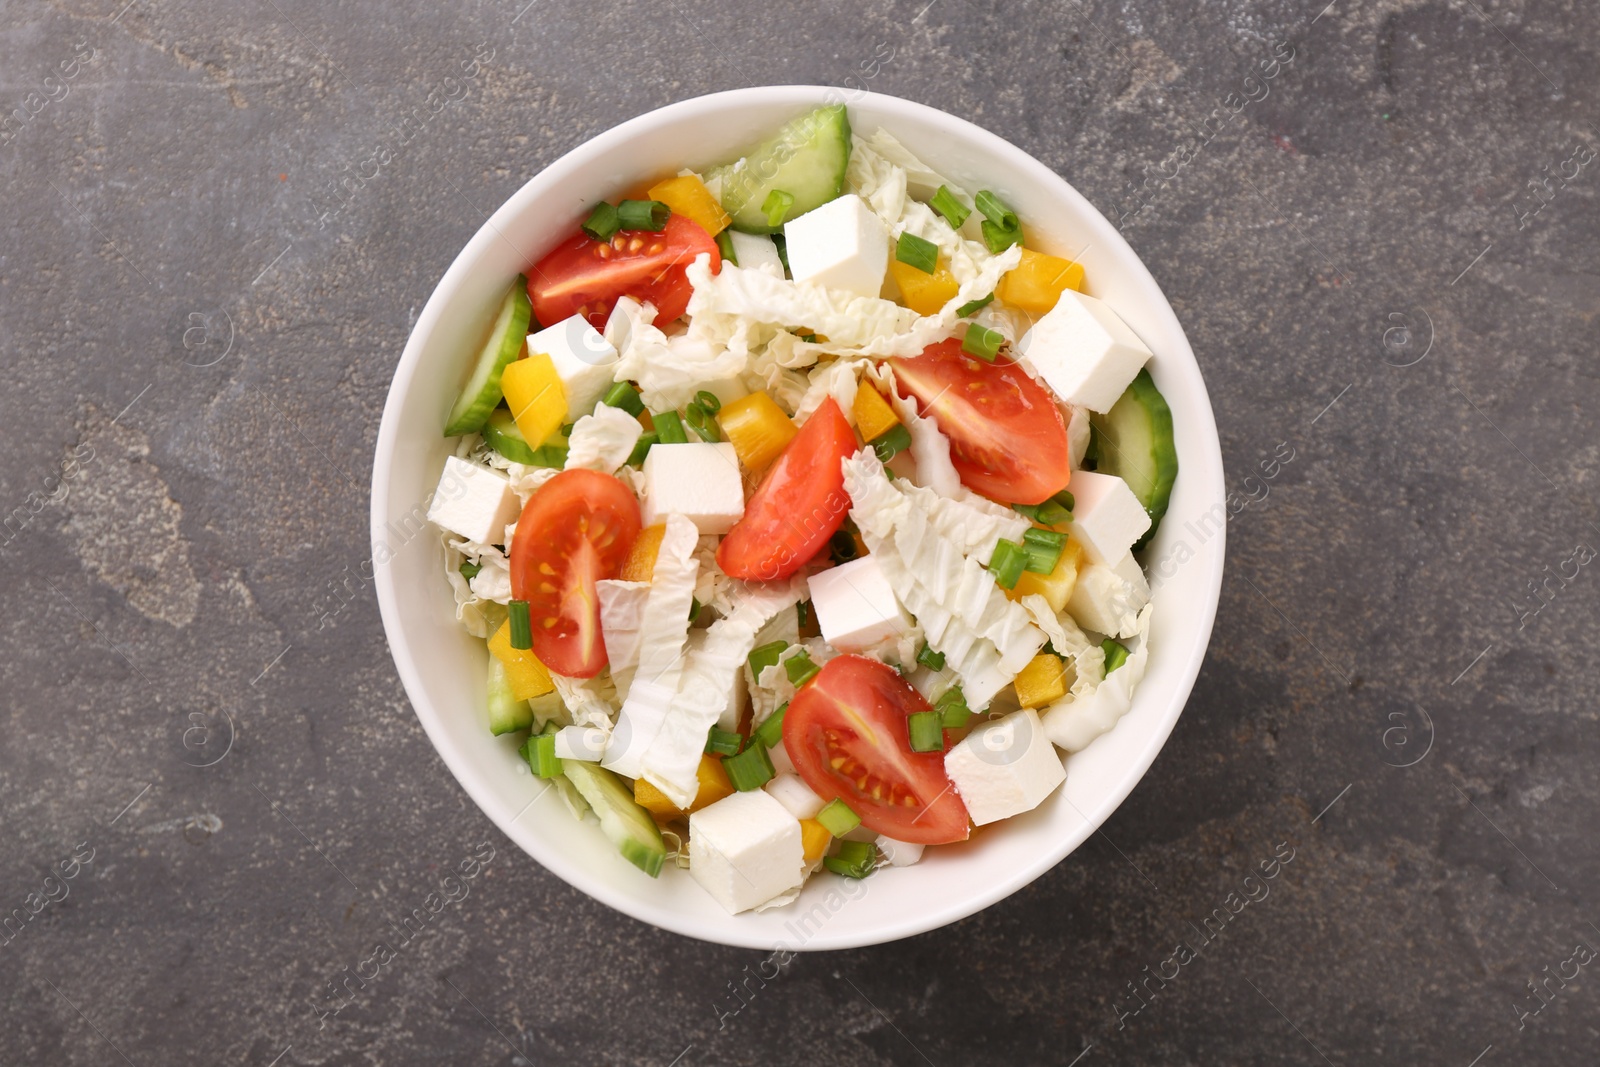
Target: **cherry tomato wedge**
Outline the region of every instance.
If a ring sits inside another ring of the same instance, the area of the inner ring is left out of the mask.
[[[702,253],[709,254],[712,273],[720,271],[720,254],[714,239],[701,227],[684,216],[672,215],[662,231],[620,231],[608,242],[599,242],[579,233],[556,247],[529,270],[529,293],[537,322],[547,327],[581,314],[595,329],[603,328],[618,297],[627,294],[657,307],[656,323],[664,325],[684,314],[692,291],[685,269]]]
[[[966,840],[969,834],[969,814],[945,772],[943,752],[919,753],[910,750],[907,717],[914,712],[931,710],[929,704],[896,670],[877,660],[846,654],[829,661],[792,699],[783,720],[784,747],[802,780],[825,802],[841,797],[871,830],[905,842],[941,844]]]
[[[518,521],[509,559],[513,597],[528,601],[534,655],[552,672],[575,677],[593,677],[606,665],[596,583],[619,575],[641,528],[641,511],[633,492],[614,476],[577,468],[557,474],[530,499]]]
[[[932,417],[951,442],[951,459],[962,482],[976,492],[1005,503],[1040,504],[1067,486],[1071,474],[1067,431],[1054,397],[1016,364],[1002,358],[991,364],[965,354],[957,338],[931,345],[918,356],[890,358],[901,394],[915,399],[921,414]]]
[[[723,539],[717,550],[717,563],[728,576],[745,580],[773,580],[789,577],[820,551],[842,524],[851,503],[845,491],[841,461],[857,452],[857,438],[836,401],[830,397],[813,413],[775,461],[746,505],[744,516]]]

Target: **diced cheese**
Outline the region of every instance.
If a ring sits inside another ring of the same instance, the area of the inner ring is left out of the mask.
[[[1140,609],[1149,598],[1149,588],[1148,581],[1143,569],[1131,553],[1126,553],[1117,561],[1109,565],[1110,569],[1133,588]]]
[[[598,727],[567,726],[556,731],[554,744],[555,754],[558,758],[592,762],[600,761],[607,742],[607,731]]]
[[[1017,346],[1025,364],[1044,379],[1062,400],[1103,414],[1116,402],[1152,354],[1144,343],[1111,308],[1098,299],[1069,289],[1064,291],[1053,309],[1042,317]]]
[[[878,648],[909,631],[912,623],[900,606],[874,554],[864,556],[810,576],[809,592],[823,638],[841,653],[860,653]]]
[[[568,451],[565,469],[588,469],[610,474],[626,463],[643,432],[643,426],[638,420],[619,408],[601,405],[594,412],[577,419],[567,445]]]
[[[782,774],[776,776],[764,786],[767,792],[780,802],[797,820],[812,819],[825,805],[823,799],[815,794],[797,774]]]
[[[491,544],[499,543],[507,524],[514,522],[520,513],[520,503],[506,475],[457,457],[447,457],[441,478],[429,505],[428,519],[435,524],[470,541]]]
[[[574,316],[529,335],[527,339],[527,352],[549,354],[565,392],[568,406],[566,422],[575,423],[580,417],[591,414],[613,381],[614,365],[619,357],[617,349],[580,315]]]
[[[877,846],[891,866],[898,867],[911,865],[917,862],[922,855],[925,847],[923,844],[902,841],[884,836],[880,836],[877,841]]]
[[[1097,632],[1117,637],[1130,636],[1134,631],[1139,613],[1148,601],[1148,588],[1142,592],[1107,566],[1088,562],[1079,572],[1067,605],[1067,610],[1080,625]]]
[[[1069,464],[1073,471],[1080,469],[1092,439],[1092,426],[1089,411],[1084,407],[1064,404],[1063,417],[1067,427]]]
[[[1072,535],[1083,548],[1090,561],[1106,565],[1116,564],[1151,525],[1150,517],[1125,481],[1114,475],[1079,470],[1073,472],[1069,486],[1074,499]]]
[[[1063,761],[1054,750],[1036,711],[1025,709],[978,726],[945,755],[946,772],[976,825],[985,825],[1032,809],[1065,780]]]
[[[882,221],[859,196],[848,193],[786,223],[784,229],[791,274],[797,283],[809,283],[866,297],[877,297],[882,287],[889,259],[888,234]]]
[[[760,270],[782,280],[785,276],[782,262],[774,242],[769,236],[743,233],[737,230],[729,230],[736,265],[746,270]]]
[[[735,793],[690,815],[690,873],[701,886],[730,913],[744,912],[802,884],[804,873],[804,852],[799,821],[777,800],[762,790]]]
[[[1091,692],[1066,698],[1047,709],[1042,720],[1045,732],[1051,742],[1069,752],[1080,751],[1096,738],[1111,729],[1131,708],[1134,689],[1144,676],[1148,659],[1148,628],[1150,611],[1148,607],[1140,613],[1135,632],[1140,640],[1123,665],[1114,670]]]
[[[643,469],[646,485],[644,504],[644,525],[654,525],[672,514],[686,517],[702,534],[726,534],[743,515],[745,502],[737,454],[730,443],[691,442],[675,444],[656,444],[646,455]]]

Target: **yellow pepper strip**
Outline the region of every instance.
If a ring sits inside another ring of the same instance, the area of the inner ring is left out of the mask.
[[[513,418],[531,448],[539,448],[561,426],[567,413],[567,401],[564,388],[549,354],[533,353],[506,366],[502,376],[502,389]]]
[[[893,259],[889,264],[889,270],[900,290],[902,304],[921,315],[930,316],[938,313],[948,301],[957,295],[959,288],[957,280],[942,260],[934,273],[930,274],[908,264]]]
[[[1062,698],[1066,694],[1065,674],[1062,658],[1048,653],[1043,653],[1034,657],[1015,678],[1015,685],[1020,705],[1024,708],[1036,708],[1050,704]]]
[[[996,295],[1005,305],[1037,315],[1043,315],[1054,308],[1062,293],[1067,289],[1082,291],[1085,271],[1080,263],[1023,248],[1018,266],[1004,275],[997,286]]]
[[[1012,589],[1006,591],[1007,597],[1020,602],[1022,597],[1035,594],[1042,595],[1056,614],[1064,612],[1075,585],[1082,552],[1081,546],[1069,537],[1055,568],[1048,575],[1025,571]],[[1071,524],[1063,524],[1063,528],[1069,528]]]
[[[665,524],[657,524],[643,529],[636,539],[629,556],[625,562],[620,576],[623,581],[650,582],[653,578],[654,567],[665,532]]]
[[[504,666],[514,699],[527,700],[552,692],[554,685],[549,671],[535,656],[532,651],[511,648],[510,623],[508,619],[488,640],[488,649]]]
[[[889,403],[877,389],[866,381],[859,383],[853,404],[853,415],[858,429],[864,440],[871,442],[901,422]]]
[[[735,790],[719,759],[704,754],[697,770],[698,784],[696,797],[687,812],[679,808],[656,787],[641,777],[634,782],[634,800],[660,821],[668,821],[679,818],[705,807],[732,794]]]
[[[831,840],[831,834],[821,823],[814,819],[801,819],[800,824],[801,828],[804,859],[808,863],[814,862],[824,854]]]
[[[649,188],[648,197],[666,204],[674,214],[682,215],[700,226],[713,236],[731,224],[731,218],[709,191],[700,178],[691,174],[665,180]]]
[[[755,473],[765,469],[784,449],[798,432],[793,422],[765,391],[759,391],[724,404],[716,418],[728,442],[733,445],[740,461],[747,471]]]

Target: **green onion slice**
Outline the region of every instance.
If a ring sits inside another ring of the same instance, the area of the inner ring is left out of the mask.
[[[1061,557],[1066,541],[1066,534],[1059,531],[1043,529],[1035,527],[1027,530],[1024,535],[1023,546],[1027,556],[1026,570],[1037,573],[1048,574],[1054,570]]]
[[[640,230],[658,232],[664,228],[671,214],[670,208],[663,202],[652,200],[624,200],[618,205],[617,216],[623,230]]]
[[[676,444],[687,443],[687,438],[681,417],[676,410],[668,410],[652,415],[658,442],[662,444]]]
[[[481,565],[467,561],[463,561],[458,568],[462,577],[470,581],[474,577],[481,571]]]
[[[686,410],[685,421],[703,441],[711,443],[721,442],[721,433],[711,413],[697,400],[691,402]]]
[[[973,714],[965,700],[964,694],[959,686],[952,686],[935,701],[934,710],[940,714],[942,725],[945,729],[956,729],[965,726]]]
[[[871,842],[841,842],[837,853],[824,859],[824,866],[832,872],[851,879],[860,879],[866,877],[873,870],[876,860],[876,848]]]
[[[509,603],[510,644],[512,648],[522,650],[531,649],[531,627],[529,607],[527,600],[513,599]]]
[[[798,689],[818,673],[820,669],[811,659],[808,653],[802,649],[796,655],[783,662],[790,682]]]
[[[989,221],[1004,229],[1015,231],[1020,229],[1020,223],[1015,213],[991,191],[985,190],[979,192],[975,198],[975,206]]]
[[[815,819],[834,836],[841,837],[850,832],[860,825],[860,819],[856,812],[841,798],[836,798],[820,810]]]
[[[627,465],[634,466],[642,464],[651,447],[658,442],[658,436],[655,432],[651,431],[641,435],[627,461]]]
[[[787,642],[778,640],[754,649],[749,655],[747,662],[754,677],[759,681],[762,670],[779,662],[780,655],[788,646]]]
[[[584,234],[594,240],[604,242],[610,240],[621,227],[617,208],[608,202],[603,201],[596,205],[592,213],[580,228]]]
[[[619,408],[636,417],[642,413],[645,408],[638,392],[630,382],[624,381],[613,384],[604,395],[602,402],[608,406]]]
[[[931,207],[947,220],[952,228],[959,228],[971,214],[971,210],[964,205],[952,189],[947,185],[942,184],[930,202]]]
[[[1127,661],[1129,654],[1128,650],[1125,646],[1113,639],[1107,638],[1102,642],[1101,647],[1105,655],[1104,673],[1108,675],[1120,667]]]
[[[782,728],[788,702],[779,707],[760,724],[752,734],[752,740],[758,742],[770,750],[782,742],[783,738]]]
[[[716,235],[715,240],[723,260],[737,266],[739,266],[730,229],[724,229]]]
[[[987,296],[967,302],[957,309],[957,317],[967,317],[975,314],[980,310],[989,305],[995,298],[995,293],[991,292]]]
[[[898,423],[870,443],[881,462],[887,462],[900,452],[909,447],[912,443],[908,428],[903,424]]]
[[[775,776],[775,770],[764,746],[756,744],[747,747],[738,754],[724,758],[722,765],[735,789],[741,792],[751,791],[759,788]]]
[[[695,394],[694,401],[700,405],[708,414],[715,415],[719,413],[722,405],[719,397],[708,390],[700,390]]]
[[[943,671],[945,664],[945,657],[943,653],[934,651],[930,645],[924,644],[917,654],[916,662],[934,671]]]
[[[940,712],[931,710],[924,712],[915,712],[907,717],[910,749],[914,752],[929,752],[942,751],[944,747],[942,718]]]
[[[848,562],[858,558],[857,546],[854,538],[848,530],[841,529],[831,536],[829,543],[831,557],[835,562],[840,563]]]
[[[1001,538],[995,545],[988,568],[1001,588],[1012,589],[1021,575],[1027,562],[1027,554],[1020,544]]]
[[[725,731],[713,725],[709,731],[707,743],[704,750],[708,754],[728,756],[736,755],[740,750],[744,739],[739,733],[732,731]]]
[[[962,350],[967,354],[991,363],[995,361],[1001,348],[1005,342],[1005,336],[998,331],[987,328],[974,322],[969,324],[963,339]]]
[[[1011,245],[1019,243],[1021,239],[1020,229],[1008,229],[986,220],[982,223],[980,228],[985,245],[992,254],[998,254],[1008,249]]]
[[[521,748],[521,753],[537,776],[546,779],[557,777],[563,773],[562,763],[555,753],[555,737],[553,733],[529,736]]]
[[[898,239],[896,247],[896,259],[925,273],[932,274],[937,270],[939,250],[937,245],[912,233],[903,232]]]

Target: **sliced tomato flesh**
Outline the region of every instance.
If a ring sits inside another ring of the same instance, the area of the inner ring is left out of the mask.
[[[1067,431],[1058,406],[1048,389],[1033,380],[1022,367],[1001,357],[991,364],[964,353],[959,339],[951,339],[932,345],[917,356],[890,358],[900,393],[916,400],[921,415],[932,417],[951,442],[950,457],[964,485],[997,501],[1032,505],[1043,502],[1067,486],[1071,475]]]
[[[907,715],[931,709],[926,701],[897,671],[880,661],[857,655],[844,655],[829,661],[791,700],[783,720],[784,747],[802,780],[823,800],[843,799],[869,829],[904,842],[942,844],[965,840],[970,832],[969,814],[946,774],[942,752],[920,753],[910,750]]]
[[[577,468],[557,474],[532,497],[519,518],[510,553],[512,596],[528,602],[534,655],[553,672],[574,677],[594,677],[608,662],[601,632],[597,581],[618,577],[642,526],[640,510],[635,494],[614,476]]]
[[[842,524],[850,506],[841,463],[859,448],[854,432],[836,401],[830,397],[812,414],[774,462],[747,503],[744,516],[724,538],[717,550],[717,561],[723,572],[736,579],[766,581],[789,577],[815,556]]]
[[[662,231],[620,231],[604,243],[579,233],[560,244],[528,270],[529,293],[537,321],[547,328],[578,314],[598,329],[603,328],[618,298],[627,294],[657,307],[656,321],[663,325],[684,315],[692,290],[685,271],[698,255],[708,254],[713,274],[720,270],[720,253],[713,238],[702,227],[684,216],[672,215]]]

